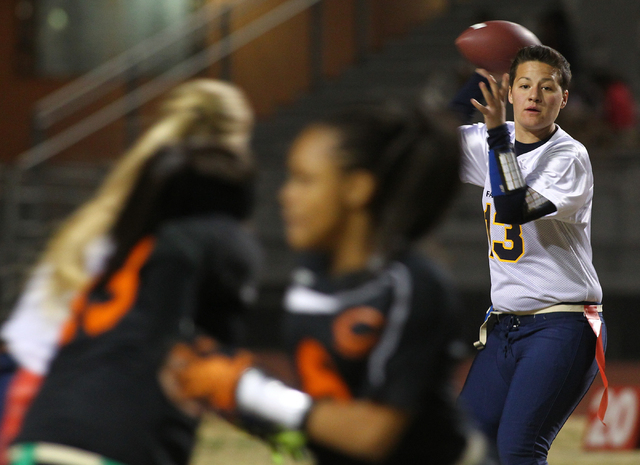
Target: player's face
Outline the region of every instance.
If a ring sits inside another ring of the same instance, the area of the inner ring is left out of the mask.
[[[509,91],[509,100],[513,105],[516,135],[517,141],[525,143],[533,143],[548,137],[555,129],[555,122],[560,110],[566,105],[568,97],[568,91],[563,91],[559,83],[561,76],[557,69],[545,63],[535,61],[523,62],[518,66],[513,84]]]
[[[298,250],[320,250],[329,251],[339,239],[343,229],[348,211],[344,201],[345,183],[346,174],[341,167],[336,156],[339,146],[339,135],[336,130],[324,127],[316,127],[305,130],[294,142],[288,155],[288,178],[280,193],[287,241],[292,248]]]

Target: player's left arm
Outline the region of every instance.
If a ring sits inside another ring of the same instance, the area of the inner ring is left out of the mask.
[[[508,75],[504,74],[500,83],[485,70],[478,70],[479,74],[483,75],[489,83],[481,82],[479,86],[485,99],[486,106],[474,99],[470,103],[483,114],[488,131],[489,156],[488,160],[491,189],[496,211],[496,221],[505,224],[523,224],[540,218],[556,211],[555,204],[527,185],[518,163],[506,124],[506,100],[508,89]]]
[[[496,222],[507,224],[523,224],[540,218],[555,212],[557,208],[554,203],[528,185],[519,167],[506,125],[502,125],[488,131],[489,153],[489,172],[492,192],[496,213]]]
[[[365,399],[343,400],[324,399],[316,401],[307,394],[289,386],[255,366],[255,357],[246,351],[217,351],[204,357],[183,356],[193,352],[179,344],[174,350],[165,369],[173,370],[176,387],[172,396],[174,401],[183,402],[188,399],[196,399],[219,412],[233,416],[234,414],[257,419],[272,426],[273,431],[280,429],[303,431],[309,439],[324,446],[359,459],[370,461],[380,461],[392,452],[407,424],[409,415],[401,410]]]
[[[319,444],[342,452],[358,459],[375,462],[381,461],[388,457],[397,446],[410,420],[409,414],[403,410],[366,399],[355,399],[348,402],[329,400],[317,402],[309,414],[306,424],[306,430],[309,437]]]

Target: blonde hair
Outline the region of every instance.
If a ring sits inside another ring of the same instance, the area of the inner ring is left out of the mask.
[[[196,140],[209,140],[248,155],[251,131],[253,127],[253,111],[243,92],[232,84],[210,79],[197,79],[178,86],[170,93],[161,105],[159,118],[120,159],[101,185],[94,197],[85,203],[63,223],[47,245],[41,261],[51,267],[50,292],[53,299],[64,298],[78,291],[87,284],[91,277],[86,269],[84,253],[88,245],[94,240],[109,233],[136,181],[139,171],[146,161],[163,146],[183,141]]]

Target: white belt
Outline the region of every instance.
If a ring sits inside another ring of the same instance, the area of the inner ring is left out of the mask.
[[[491,316],[497,315],[513,315],[517,316],[553,313],[568,312],[585,313],[585,305],[577,304],[559,304],[540,309],[528,311],[510,312],[504,312],[493,310],[491,306],[487,312],[487,313],[484,321],[480,327],[479,332],[479,341],[474,342],[474,346],[477,350],[481,350],[486,346],[487,336],[491,328],[489,324],[493,323]],[[602,305],[597,305],[597,311],[602,312]]]

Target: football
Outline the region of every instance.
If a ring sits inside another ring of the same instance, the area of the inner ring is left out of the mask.
[[[455,41],[455,45],[462,56],[476,67],[485,69],[491,73],[499,75],[508,72],[511,62],[521,48],[530,45],[541,45],[540,41],[530,30],[519,24],[507,21],[495,20],[472,25],[460,34]]]

